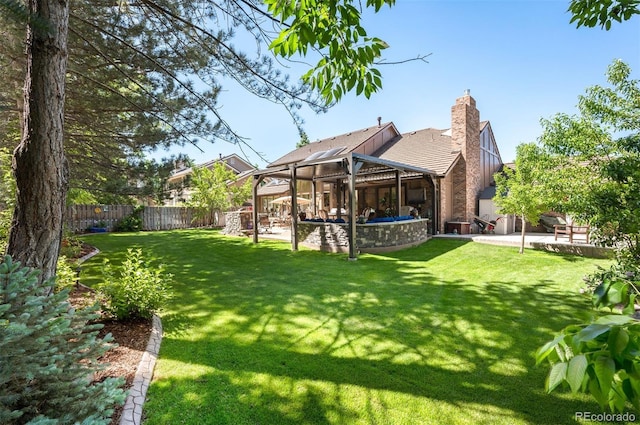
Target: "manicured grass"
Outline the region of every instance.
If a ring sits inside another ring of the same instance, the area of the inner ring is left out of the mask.
[[[83,266],[83,283],[95,283],[102,257],[108,256],[115,265],[122,260],[127,247],[142,247],[145,254],[166,264],[175,277],[174,297],[163,317],[165,333],[155,374],[145,407],[146,424],[575,424],[574,412],[600,412],[599,407],[586,396],[563,393],[546,394],[543,389],[547,368],[534,366],[534,351],[562,327],[590,315],[589,301],[578,294],[582,277],[604,261],[527,250],[524,255],[517,254],[517,249],[437,239],[415,248],[385,255],[361,255],[357,262],[346,261],[346,255],[303,250],[292,253],[288,243],[266,241],[254,246],[249,239],[225,237],[213,231],[177,231],[171,232],[96,235],[86,238],[104,252]]]

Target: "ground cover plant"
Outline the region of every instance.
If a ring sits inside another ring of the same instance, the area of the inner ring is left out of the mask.
[[[575,412],[601,412],[597,403],[584,394],[558,393],[547,394],[543,388],[548,369],[534,364],[536,349],[577,316],[587,322],[593,313],[588,297],[579,296],[583,276],[608,262],[534,251],[518,256],[517,249],[437,239],[415,248],[384,255],[361,255],[356,262],[347,261],[345,255],[303,250],[293,253],[287,243],[266,240],[254,246],[248,239],[225,237],[214,231],[177,231],[147,233],[94,235],[86,238],[103,252],[83,265],[82,282],[93,285],[101,279],[101,256],[108,256],[114,265],[124,260],[128,248],[144,248],[145,255],[167,265],[167,272],[173,273],[172,300],[163,316],[165,335],[145,409],[146,424],[379,424],[576,424]]]

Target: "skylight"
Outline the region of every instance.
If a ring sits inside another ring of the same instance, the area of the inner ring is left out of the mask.
[[[338,148],[333,148],[328,150],[316,152],[308,156],[304,161],[309,161],[317,159],[322,159],[329,158],[336,155],[344,150],[347,147],[336,147]]]

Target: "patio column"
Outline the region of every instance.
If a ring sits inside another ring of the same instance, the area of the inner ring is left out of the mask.
[[[258,198],[257,193],[259,185],[264,178],[264,176],[257,176],[253,175],[252,194],[252,198],[253,208],[252,212],[253,220],[253,242],[258,244],[258,225],[259,221],[258,216],[258,203],[257,205]]]
[[[342,213],[341,213],[343,205],[342,195],[343,191],[343,189],[342,180],[337,180],[335,185],[336,189],[336,193],[335,194],[337,205],[336,216],[338,219],[342,218]]]
[[[356,163],[351,153],[347,159],[346,157],[348,172],[347,170],[348,178],[349,200],[349,214],[350,216],[348,229],[349,237],[349,260],[357,260],[357,230],[356,226],[357,214],[356,185],[356,174],[362,166],[362,163]]]
[[[440,189],[440,181],[436,178],[434,176],[430,176],[433,189],[432,192],[433,199],[432,212],[432,234],[434,235],[438,232],[440,225]]]
[[[297,204],[297,169],[295,163],[290,170],[291,172],[290,184],[291,202],[291,235],[292,251],[298,251],[297,222],[297,217],[298,213]]]
[[[317,204],[316,189],[317,191],[316,185],[316,181],[312,179],[311,183],[311,187],[312,197],[311,196],[312,203],[312,213],[314,217],[316,217],[318,213]]]
[[[402,204],[401,195],[401,177],[400,170],[396,170],[395,174],[396,182],[396,215],[399,217]]]

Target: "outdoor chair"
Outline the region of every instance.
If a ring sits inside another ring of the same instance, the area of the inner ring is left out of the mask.
[[[271,221],[268,215],[260,215],[259,218],[259,225],[258,229],[259,233],[271,233],[272,231],[271,227],[272,227]]]
[[[570,243],[573,243],[575,235],[584,235],[586,240],[587,245],[589,242],[590,225],[559,224],[561,225],[554,225],[554,232],[555,240],[557,241],[559,235],[567,235]]]

